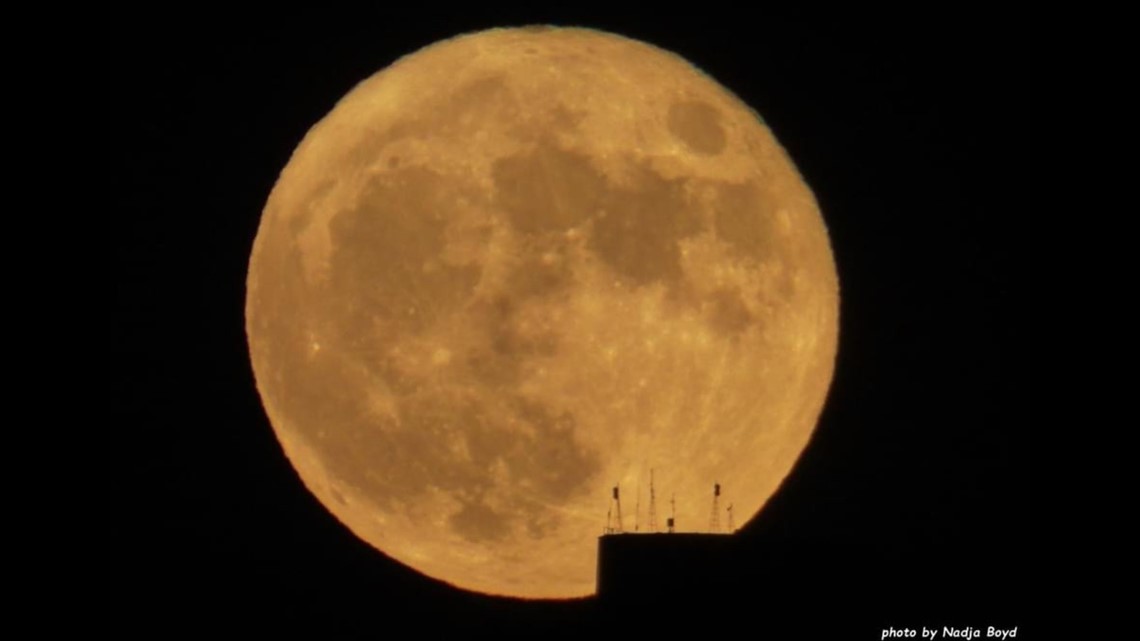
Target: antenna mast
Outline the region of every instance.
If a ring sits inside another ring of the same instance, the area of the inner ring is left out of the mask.
[[[715,533],[719,532],[719,507],[720,485],[719,483],[714,483],[714,493],[709,526],[710,532]]]
[[[667,528],[669,533],[673,533],[675,526],[675,492],[671,497],[670,503],[671,507],[671,516],[667,520]]]
[[[615,485],[612,490],[613,504],[612,510],[615,516],[611,533],[622,533],[623,531],[621,510],[620,501],[619,486]]]
[[[637,492],[635,502],[635,526],[634,531],[639,532],[640,507],[640,478],[639,476],[637,487]]]
[[[732,533],[735,531],[733,513],[733,505],[729,504],[727,508],[727,529],[728,533]]]
[[[654,472],[651,467],[650,492],[648,514],[648,527],[650,532],[656,533],[658,528],[657,529],[654,481]]]

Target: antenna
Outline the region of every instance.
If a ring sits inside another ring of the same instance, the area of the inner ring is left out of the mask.
[[[671,507],[671,516],[667,520],[667,528],[669,533],[673,533],[675,526],[675,492],[671,497],[670,503]]]
[[[650,532],[656,533],[658,528],[657,527],[654,482],[654,471],[651,467],[651,475],[649,493],[650,491],[648,514],[648,527]]]
[[[607,510],[606,524],[604,529],[604,533],[608,534],[612,533],[611,521],[612,517],[612,508]]]
[[[640,505],[640,477],[638,478],[637,493],[635,503],[635,526],[634,531],[637,532],[639,531]]]
[[[715,533],[719,532],[719,509],[720,483],[714,483],[714,491],[712,508],[710,516],[710,532]]]
[[[727,531],[732,534],[735,531],[733,515],[733,505],[729,504],[727,508]]]
[[[620,501],[619,486],[615,485],[612,490],[613,503],[613,507],[612,509],[615,516],[613,526],[611,529],[611,533],[622,533],[623,531],[621,510]]]

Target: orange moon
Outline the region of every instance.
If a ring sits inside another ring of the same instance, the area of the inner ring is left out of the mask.
[[[594,593],[597,547],[614,485],[621,484],[625,530],[632,530],[640,486],[640,530],[647,530],[649,469],[654,469],[658,523],[662,528],[674,495],[678,531],[707,529],[715,481],[741,524],[757,513],[793,467],[817,423],[832,378],[838,339],[838,281],[827,232],[813,195],[772,133],[746,104],[683,59],[649,44],[584,28],[493,29],[442,41],[401,59],[356,86],[302,139],[269,196],[252,251],[247,280],[246,329],[258,390],[276,435],[303,482],[330,512],[360,538],[413,569],[459,587],[490,594],[543,598],[576,597]]]

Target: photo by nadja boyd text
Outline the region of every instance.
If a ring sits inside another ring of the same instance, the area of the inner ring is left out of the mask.
[[[898,628],[890,627],[882,629],[880,640],[906,638],[935,639],[977,639],[981,638],[1004,639],[1011,639],[1018,638],[1018,626],[1007,629],[989,626],[983,628],[946,626],[930,628],[921,625],[918,629],[905,627]]]

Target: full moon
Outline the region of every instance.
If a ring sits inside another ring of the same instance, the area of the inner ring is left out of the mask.
[[[358,85],[306,134],[279,177],[263,212],[247,272],[246,330],[257,387],[277,438],[307,488],[356,536],[421,573],[471,591],[531,598],[578,597],[594,593],[598,537],[606,526],[613,485],[621,486],[624,531],[649,531],[649,470],[653,471],[658,531],[675,509],[677,531],[708,531],[714,482],[722,485],[721,508],[732,504],[738,526],[758,512],[790,471],[817,424],[832,377],[838,340],[838,281],[825,225],[813,195],[770,130],[743,101],[677,55],[642,42],[594,30],[547,27],[491,30],[442,41],[403,58]]]

